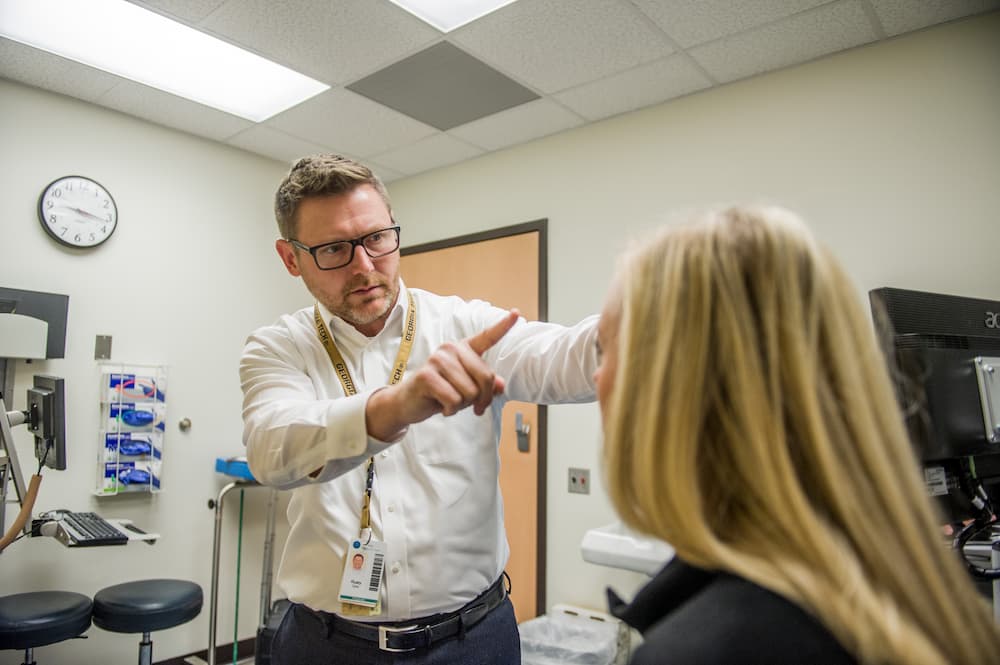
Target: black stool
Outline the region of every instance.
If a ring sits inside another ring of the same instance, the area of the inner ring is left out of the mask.
[[[83,594],[61,591],[42,591],[21,593],[0,597],[0,650],[25,650],[24,665],[34,665],[33,649],[79,636],[91,626],[92,600]]]
[[[167,579],[151,579],[124,583],[104,588],[93,597],[93,624],[108,631],[123,633],[143,633],[139,648],[139,665],[152,665],[152,643],[149,632],[181,625],[200,614],[203,602],[203,594],[200,586],[190,581]]]

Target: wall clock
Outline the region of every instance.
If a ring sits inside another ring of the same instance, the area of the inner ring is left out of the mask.
[[[43,189],[39,199],[38,209],[39,219],[46,232],[61,244],[76,248],[92,248],[106,241],[116,229],[118,217],[117,207],[110,193],[102,185],[87,177],[71,175],[58,178]]]

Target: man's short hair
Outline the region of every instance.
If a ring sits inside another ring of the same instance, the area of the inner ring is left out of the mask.
[[[375,188],[391,214],[391,205],[387,191],[383,183],[367,166],[343,156],[331,154],[320,154],[301,158],[295,162],[279,186],[275,196],[274,211],[280,235],[286,239],[294,239],[297,231],[297,213],[300,203],[306,198],[318,196],[331,196],[349,192],[360,186],[367,184]]]

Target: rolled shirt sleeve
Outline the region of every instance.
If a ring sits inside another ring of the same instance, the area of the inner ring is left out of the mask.
[[[258,331],[247,340],[240,365],[240,377],[244,395],[243,408],[243,438],[251,471],[259,483],[287,489],[312,482],[323,482],[340,475],[391,444],[367,436],[364,406],[377,387],[346,397],[342,388],[315,380],[316,346],[324,353],[320,361],[329,363],[322,346],[308,343],[316,333],[304,327],[301,314],[294,318],[284,317],[279,324]],[[333,374],[324,368],[323,374]]]

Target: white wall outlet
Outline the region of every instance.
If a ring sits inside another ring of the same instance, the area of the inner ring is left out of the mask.
[[[581,468],[569,468],[568,473],[568,491],[572,493],[590,494],[590,470]]]

